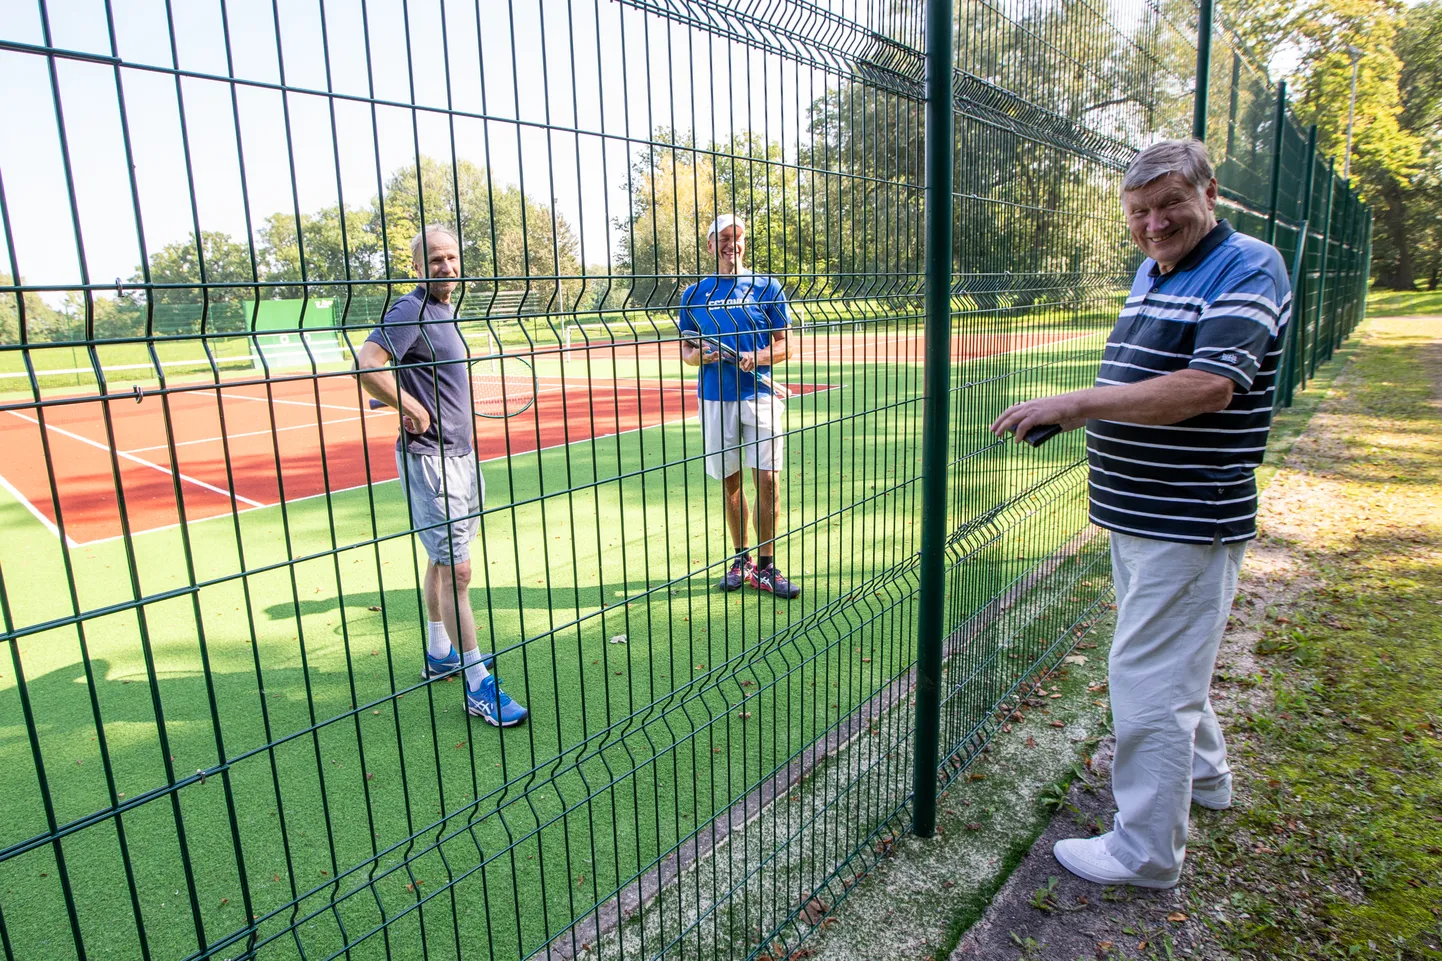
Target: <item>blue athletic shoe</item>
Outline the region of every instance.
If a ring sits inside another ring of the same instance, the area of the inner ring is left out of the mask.
[[[503,728],[518,725],[528,718],[528,710],[516,702],[500,688],[494,676],[488,676],[481,683],[478,689],[472,690],[467,684],[466,693],[466,707],[468,714],[481,717],[489,724]]]
[[[426,653],[424,666],[421,675],[422,680],[427,680],[453,674],[462,667],[462,658],[453,646],[445,658],[435,658]],[[494,662],[493,655],[488,655],[483,658],[482,662],[489,672]]]

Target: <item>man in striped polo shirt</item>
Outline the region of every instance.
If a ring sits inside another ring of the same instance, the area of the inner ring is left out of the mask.
[[[1217,186],[1205,146],[1197,141],[1167,141],[1140,152],[1125,174],[1120,197],[1132,238],[1146,256],[1136,274],[1129,298],[1107,342],[1095,387],[1010,406],[991,426],[998,438],[1011,431],[1019,441],[1040,424],[1087,428],[1091,521],[1109,531],[1118,614],[1109,664],[1109,685],[1116,740],[1112,782],[1118,810],[1112,831],[1097,838],[1060,840],[1053,852],[1067,870],[1095,882],[1167,889],[1177,882],[1185,852],[1190,802],[1219,810],[1231,804],[1231,779],[1222,732],[1209,701],[1210,681],[1248,539],[1254,538],[1257,495],[1253,471],[1262,461],[1270,425],[1278,363],[1291,305],[1290,283],[1279,251],[1216,220]]]

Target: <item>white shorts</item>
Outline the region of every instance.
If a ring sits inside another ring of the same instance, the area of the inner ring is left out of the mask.
[[[719,479],[736,474],[744,466],[758,470],[773,471],[782,469],[784,462],[784,429],[785,407],[783,402],[769,394],[758,394],[751,398],[738,401],[701,400],[701,420],[706,472],[709,476]]]

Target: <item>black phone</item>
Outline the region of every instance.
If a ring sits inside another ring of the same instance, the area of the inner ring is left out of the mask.
[[[1029,430],[1024,439],[1029,444],[1035,448],[1062,432],[1060,424],[1045,424],[1036,426]]]

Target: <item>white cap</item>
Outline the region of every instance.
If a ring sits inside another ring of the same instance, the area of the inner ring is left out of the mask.
[[[718,215],[713,222],[707,234],[708,241],[721,231],[734,225],[744,233],[746,229],[745,223],[738,215],[728,213]]]

